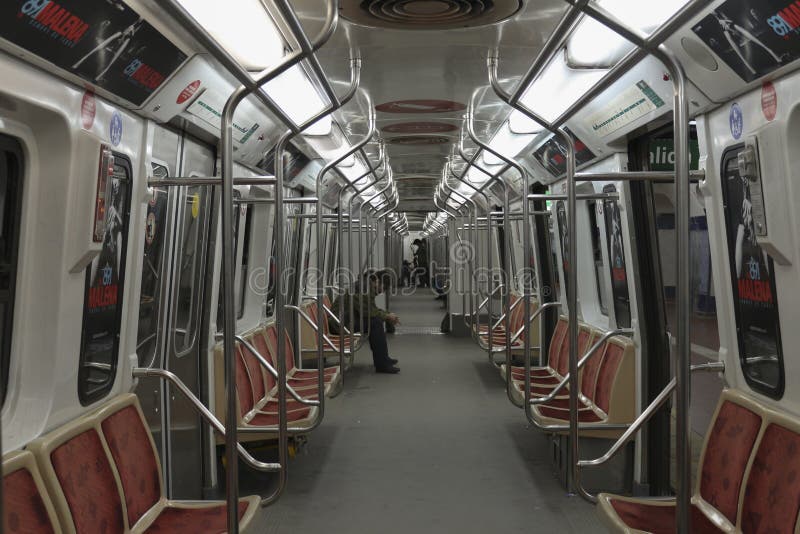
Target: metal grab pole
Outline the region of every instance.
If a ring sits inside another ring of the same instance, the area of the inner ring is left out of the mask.
[[[506,349],[506,391],[508,399],[516,406],[521,407],[513,398],[512,391],[511,369],[512,365],[511,352],[511,282],[509,274],[511,270],[511,251],[510,238],[511,230],[509,220],[510,213],[509,188],[503,179],[497,178],[505,185],[504,192],[504,244],[506,276],[508,288],[506,292],[506,325],[505,329]],[[475,93],[469,103],[469,117],[467,121],[468,131],[471,140],[486,151],[494,155],[506,163],[519,173],[523,183],[523,197],[529,193],[528,188],[528,174],[522,166],[489,146],[478,138],[474,130],[473,117]],[[530,333],[528,316],[530,316],[530,291],[526,281],[523,288],[523,306],[524,310],[523,329],[523,357],[529,360],[530,356]],[[530,232],[524,232],[523,246],[526,254],[529,247]],[[527,220],[529,208],[527,200],[523,198],[523,217]]]
[[[670,72],[674,88],[674,144],[676,156],[675,196],[676,200],[676,242],[677,286],[676,301],[677,343],[675,359],[676,399],[676,452],[677,526],[678,532],[689,532],[691,528],[691,451],[689,417],[691,394],[690,368],[691,364],[691,320],[692,308],[690,270],[690,189],[689,174],[690,162],[689,139],[689,115],[686,91],[687,83],[684,70],[674,55],[662,46],[658,55]]]
[[[487,220],[487,268],[489,275],[488,285],[489,297],[487,304],[487,310],[488,316],[487,325],[487,329],[491,326],[493,306],[491,297],[494,293],[492,272],[493,266],[492,231],[490,221]],[[467,179],[453,175],[458,180],[482,195],[487,205],[486,208],[487,218],[490,218],[491,208],[488,197],[482,190],[494,181],[496,177],[481,167],[474,163],[474,156],[471,162],[462,151],[460,155],[464,160],[468,162],[468,167],[472,166],[481,172],[489,176],[489,180],[479,189],[469,183]],[[492,331],[487,331],[488,348],[487,349],[488,358],[493,365],[498,366],[494,361],[492,350],[493,346]],[[480,321],[478,312],[476,319],[478,327],[478,339],[480,336]],[[504,182],[502,187],[506,188]]]

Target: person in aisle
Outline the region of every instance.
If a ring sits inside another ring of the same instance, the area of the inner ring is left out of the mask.
[[[428,259],[425,241],[416,238],[411,245],[416,247],[414,254],[414,263],[415,269],[413,278],[414,278],[416,287],[429,287]]]
[[[374,366],[377,373],[395,374],[400,372],[397,360],[389,357],[387,337],[384,325],[389,323],[393,326],[399,324],[399,318],[394,314],[381,309],[375,304],[375,298],[384,291],[384,281],[389,278],[388,272],[382,271],[365,273],[361,282],[352,293],[347,292],[337,297],[333,303],[332,310],[340,310],[340,298],[344,308],[343,323],[350,324],[350,307],[352,298],[354,330],[360,332],[368,332],[370,348],[372,352]],[[333,323],[328,326],[335,333],[339,333],[337,325]]]

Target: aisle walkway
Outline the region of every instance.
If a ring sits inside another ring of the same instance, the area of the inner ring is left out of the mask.
[[[471,340],[436,334],[444,312],[428,291],[422,289],[413,296],[393,297],[391,306],[404,323],[389,340],[391,356],[400,359],[400,375],[378,375],[373,372],[368,347],[358,354],[355,367],[346,374],[344,392],[328,403],[325,421],[290,465],[288,489],[279,502],[269,509],[271,532],[296,534],[451,533],[519,532],[532,533],[602,532],[592,507],[579,498],[566,496],[551,471],[545,437],[527,427],[523,414],[511,406],[504,395],[503,382]]]

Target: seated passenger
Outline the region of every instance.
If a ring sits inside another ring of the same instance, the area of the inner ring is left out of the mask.
[[[384,328],[384,323],[399,324],[399,318],[394,314],[378,308],[374,302],[377,295],[383,292],[383,281],[386,277],[385,272],[365,273],[363,281],[368,284],[367,293],[361,290],[361,285],[355,288],[355,292],[358,296],[353,302],[353,323],[355,331],[366,332],[369,328],[369,342],[376,372],[394,374],[401,370],[395,365],[398,361],[389,357],[387,340]],[[333,302],[332,309],[335,314],[340,308],[340,298],[344,306],[343,325],[350,325],[350,293],[344,293]],[[338,327],[334,322],[328,326],[335,333],[340,334]]]

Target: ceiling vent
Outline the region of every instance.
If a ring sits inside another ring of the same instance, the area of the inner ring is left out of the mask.
[[[499,22],[513,15],[521,6],[521,0],[343,0],[341,4],[342,16],[355,23],[368,26],[399,29],[438,30],[481,26]]]

